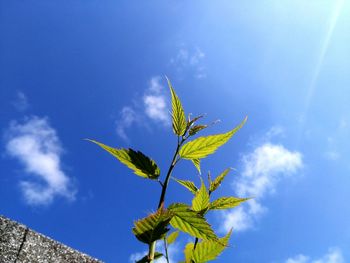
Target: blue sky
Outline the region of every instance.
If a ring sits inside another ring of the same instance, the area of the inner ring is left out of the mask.
[[[129,262],[146,249],[131,234],[133,220],[143,217],[156,208],[160,190],[159,185],[139,178],[107,154],[82,139],[93,138],[115,147],[133,147],[152,157],[164,172],[168,166],[176,141],[169,124],[169,95],[164,76],[170,77],[187,113],[206,114],[206,122],[222,121],[202,134],[227,132],[248,114],[248,122],[231,141],[216,153],[203,161],[202,169],[216,175],[229,166],[234,169],[220,190],[222,195],[242,195],[255,196],[254,200],[227,213],[210,214],[209,221],[221,235],[230,227],[234,228],[231,244],[217,262],[274,263],[341,263],[350,261],[350,208],[347,201],[350,197],[350,144],[348,139],[350,130],[350,3],[344,0],[318,1],[143,1],[0,1],[0,121],[1,140],[0,171],[0,213],[68,245],[108,262]],[[170,184],[167,203],[177,201],[190,202],[191,196],[178,185]],[[199,181],[196,171],[191,164],[183,162],[175,170],[174,177]],[[171,249],[173,263],[181,259],[183,246],[188,239],[184,234]]]

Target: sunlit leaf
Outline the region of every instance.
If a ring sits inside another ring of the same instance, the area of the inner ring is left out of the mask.
[[[173,243],[177,238],[179,234],[179,231],[175,231],[173,232],[167,236],[167,244],[169,245]]]
[[[182,158],[187,159],[199,159],[204,158],[210,154],[214,153],[217,149],[228,141],[244,124],[247,118],[245,118],[241,124],[240,124],[232,130],[226,133],[222,134],[212,135],[204,137],[200,137],[194,140],[187,143],[180,149],[179,154]]]
[[[199,132],[200,131],[208,127],[208,125],[195,125],[189,129],[189,135],[192,136]]]
[[[201,174],[200,161],[200,159],[193,159],[191,160],[192,162],[198,171],[200,175]]]
[[[194,243],[190,242],[191,243],[187,243],[184,250],[185,259],[185,263],[190,263],[194,262],[192,260],[192,256],[194,245]]]
[[[94,140],[88,140],[98,145],[118,159],[121,162],[134,171],[135,174],[145,178],[153,179],[157,179],[160,175],[160,171],[156,163],[151,159],[139,151],[135,151],[132,149],[121,148],[119,149],[110,147],[102,143],[98,142]]]
[[[209,191],[212,192],[216,190],[221,184],[223,180],[228,173],[231,169],[229,168],[227,169],[225,169],[217,178],[216,177],[214,181],[210,182],[210,184]]]
[[[204,217],[200,216],[196,211],[191,210],[186,204],[176,203],[171,205],[168,209],[173,215],[172,219],[171,219],[170,223],[173,227],[194,237],[197,237],[206,240],[217,240],[217,237],[211,227],[207,222]]]
[[[169,79],[167,78],[168,85],[170,89],[171,93],[172,105],[172,120],[173,130],[175,134],[181,136],[185,133],[187,125],[186,117],[182,106],[181,102],[175,92]]]
[[[198,189],[193,182],[184,180],[181,180],[173,178],[174,180],[186,188],[194,194],[197,194],[195,193],[199,190]]]
[[[166,233],[169,231],[168,225],[172,217],[172,214],[165,210],[160,208],[157,212],[153,213],[146,217],[135,222],[132,230],[137,239],[143,243],[150,244],[154,241],[164,238]]]
[[[228,209],[231,208],[235,207],[248,200],[249,200],[249,198],[245,198],[229,197],[221,197],[214,201],[209,205],[209,209],[212,210]]]
[[[196,247],[194,251],[192,251],[191,259],[196,263],[202,263],[210,261],[215,259],[221,254],[223,250],[227,247],[229,239],[231,235],[232,231],[228,231],[230,232],[224,237],[219,239],[219,242],[210,240],[209,241],[205,240],[198,243],[197,243]]]
[[[210,203],[210,198],[204,183],[202,180],[201,188],[196,192],[195,196],[192,201],[192,208],[193,210],[198,212],[203,211],[207,209]]]

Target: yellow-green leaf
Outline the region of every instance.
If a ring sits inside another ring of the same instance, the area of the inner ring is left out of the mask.
[[[194,243],[190,242],[186,244],[184,251],[185,259],[185,263],[193,263],[192,259],[192,255],[194,246]]]
[[[219,242],[210,240],[208,241],[202,241],[198,243],[197,243],[196,247],[194,251],[192,251],[192,257],[191,259],[196,263],[202,263],[210,261],[215,259],[221,254],[223,250],[227,247],[230,236],[231,236],[232,230],[230,230],[228,234],[224,237],[219,239]]]
[[[200,161],[200,159],[193,159],[191,160],[192,162],[198,171],[200,175],[201,174]]]
[[[227,209],[235,207],[248,200],[250,199],[248,198],[229,197],[221,197],[211,203],[209,207],[210,210],[214,210]]]
[[[208,125],[195,125],[189,129],[189,135],[192,136],[196,134],[200,131],[208,127]]]
[[[204,183],[202,180],[201,188],[196,192],[195,196],[192,201],[192,208],[193,210],[198,212],[203,211],[207,209],[210,203],[210,198]]]
[[[166,234],[169,230],[168,226],[170,221],[172,217],[172,214],[165,210],[161,208],[158,211],[144,218],[139,220],[134,223],[134,227],[132,230],[137,239],[143,243],[150,244],[154,241],[164,238]]]
[[[245,123],[247,118],[245,118],[241,124],[240,124],[232,130],[226,133],[222,134],[212,135],[204,137],[200,137],[194,140],[187,143],[180,149],[179,154],[182,158],[187,159],[199,159],[204,158],[210,154],[214,153],[217,149],[228,141]]]
[[[179,234],[179,231],[176,231],[172,232],[172,233],[168,235],[167,240],[167,245],[169,245],[173,243],[177,238]]]
[[[196,212],[192,210],[185,204],[176,203],[171,205],[168,209],[173,215],[172,219],[171,219],[170,223],[173,227],[194,237],[197,237],[201,239],[208,240],[216,240],[218,239],[211,227],[204,217],[200,215]]]
[[[185,133],[187,125],[186,117],[180,100],[175,92],[169,79],[167,78],[168,85],[170,89],[171,93],[172,105],[172,120],[173,130],[175,134],[181,136]]]
[[[227,169],[225,169],[217,178],[216,177],[214,181],[210,182],[210,184],[209,191],[212,192],[216,190],[221,184],[221,183],[225,177],[231,169],[229,168]]]
[[[110,147],[102,143],[98,142],[94,140],[88,140],[98,145],[118,159],[121,162],[134,171],[135,174],[145,178],[153,179],[157,179],[160,175],[160,171],[156,163],[151,159],[139,151],[135,151],[132,149],[121,148],[119,149]]]
[[[186,188],[194,194],[197,194],[195,193],[199,190],[198,189],[193,182],[184,180],[181,180],[173,178],[174,180]]]

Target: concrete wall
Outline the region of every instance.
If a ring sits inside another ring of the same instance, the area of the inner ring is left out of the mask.
[[[27,227],[16,222],[10,220],[0,215],[0,263],[69,263],[100,263],[102,262],[87,255],[66,246],[47,237],[27,228]]]

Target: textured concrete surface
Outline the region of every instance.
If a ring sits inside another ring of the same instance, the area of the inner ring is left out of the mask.
[[[4,218],[0,216],[0,263],[9,263],[16,262],[26,231],[26,227],[22,225]]]
[[[20,224],[10,220],[0,215],[0,263],[76,263],[100,263],[102,262],[78,251],[68,247],[41,234],[35,232]]]

